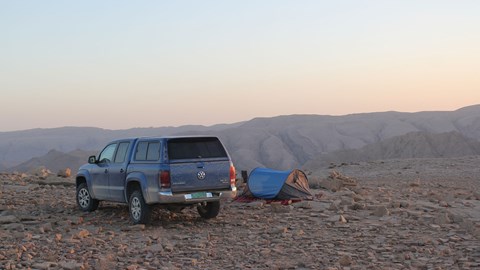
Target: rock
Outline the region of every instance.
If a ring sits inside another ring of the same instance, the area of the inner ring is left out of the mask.
[[[273,229],[269,232],[272,234],[276,235],[280,235],[284,234],[288,232],[288,228],[283,226],[278,226],[274,228],[271,228]]]
[[[347,255],[343,255],[339,260],[338,263],[342,266],[344,267],[349,266],[352,264],[352,259],[351,257]]]
[[[310,209],[314,208],[313,207],[312,202],[310,201],[303,201],[299,202],[295,204],[294,205],[295,208]]]
[[[49,175],[49,176],[36,181],[37,183],[44,186],[44,187],[53,188],[53,186],[75,186],[75,180],[71,178],[67,178],[59,177],[55,175]]]
[[[272,212],[277,213],[287,213],[291,211],[292,206],[290,205],[283,205],[280,203],[274,202],[270,204]]]
[[[51,232],[52,230],[52,225],[50,222],[48,223],[43,224],[38,227],[39,232],[42,233]]]
[[[449,217],[448,213],[443,213],[438,215],[437,216],[433,222],[438,225],[447,224],[453,223]]]
[[[66,219],[70,224],[75,225],[82,224],[83,222],[83,217],[77,216],[69,216],[71,217],[67,217]]]
[[[451,207],[451,205],[445,201],[440,201],[439,204],[441,207],[446,207],[444,208],[448,207]]]
[[[148,250],[154,253],[155,254],[157,254],[163,251],[164,250],[164,246],[163,248],[162,244],[155,244],[153,245],[148,247],[147,250]]]
[[[324,179],[319,182],[319,186],[322,188],[336,192],[341,190],[342,188],[347,187],[353,187],[357,186],[357,180],[343,175],[336,171],[332,171],[327,179]]]
[[[2,228],[9,231],[14,231],[23,232],[25,230],[25,226],[21,223],[9,223],[4,225],[3,224]]]
[[[63,261],[58,264],[61,268],[68,270],[81,270],[83,268],[83,264],[82,263],[78,263],[75,261]]]
[[[342,196],[341,201],[339,205],[342,206],[351,206],[354,202],[353,198],[349,197]]]
[[[326,219],[326,221],[331,222],[337,222],[341,220],[341,215],[334,215]]]
[[[337,203],[335,202],[333,202],[329,205],[328,210],[332,211],[336,211],[339,210],[339,207]]]
[[[122,228],[123,231],[141,231],[145,230],[146,227],[145,224],[135,224],[137,225],[132,225],[125,228]]]
[[[478,235],[478,231],[480,230],[480,226],[477,228],[476,224],[470,220],[466,219],[464,219],[460,224],[461,228],[462,228],[468,232],[474,235]]]
[[[416,180],[410,183],[409,186],[412,187],[419,187],[421,183],[420,180],[421,179],[416,179]]]
[[[162,244],[165,251],[169,252],[173,252],[175,250],[175,246],[172,243],[168,242],[166,243],[164,243]]]
[[[330,203],[314,201],[312,201],[308,202],[311,207],[312,207],[311,210],[317,212],[322,212],[328,209],[330,205]],[[307,207],[306,209],[308,209]]]
[[[343,183],[339,180],[333,179],[324,179],[319,182],[320,189],[321,188],[333,191],[334,192],[338,191],[343,187]]]
[[[377,217],[383,217],[389,215],[390,215],[390,211],[384,206],[377,206],[373,211],[371,214]]]
[[[4,216],[0,216],[0,224],[5,224],[18,222],[19,220],[16,216],[12,215],[8,215]]]
[[[51,262],[44,262],[40,263],[35,263],[32,265],[34,269],[46,270],[49,269],[53,268],[57,266],[57,263]]]
[[[37,176],[41,178],[45,178],[49,176],[52,172],[46,168],[42,166],[33,169],[28,172],[29,174]]]
[[[332,179],[340,180],[342,182],[343,186],[357,186],[357,180],[343,175],[336,171],[332,171],[330,174],[329,178]]]
[[[354,202],[360,202],[365,200],[366,199],[362,196],[358,194],[354,194],[352,198],[353,198]]]
[[[350,204],[349,209],[354,210],[361,210],[366,208],[365,204],[355,203],[351,205]]]
[[[265,201],[261,200],[257,200],[247,204],[247,206],[255,209],[260,209],[265,207]]]
[[[71,177],[71,169],[69,168],[65,168],[67,169],[60,170],[57,172],[57,176],[60,177],[66,178]]]
[[[76,237],[80,239],[88,237],[91,235],[89,231],[85,229],[83,229],[79,231],[76,235]]]

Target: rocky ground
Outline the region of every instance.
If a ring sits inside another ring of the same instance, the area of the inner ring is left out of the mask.
[[[480,157],[468,157],[455,159],[430,159],[381,161],[356,164],[333,164],[321,174],[310,175],[318,189],[314,189],[315,199],[286,205],[257,201],[250,203],[224,201],[219,217],[206,221],[201,219],[194,209],[187,209],[180,213],[173,213],[160,209],[155,210],[152,225],[131,225],[126,205],[102,202],[97,212],[89,213],[80,212],[75,205],[73,179],[15,174],[0,174],[0,269],[332,269],[480,269]]]

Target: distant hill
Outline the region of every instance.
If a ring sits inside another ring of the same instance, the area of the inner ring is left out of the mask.
[[[237,167],[250,169],[259,166],[264,166],[279,169],[286,169],[300,166],[322,154],[340,150],[355,149],[390,138],[403,135],[412,132],[445,133],[455,131],[466,137],[480,140],[480,104],[451,112],[429,112],[409,113],[391,112],[359,114],[340,116],[296,115],[267,118],[257,118],[246,122],[239,127],[218,131],[213,134],[219,135],[226,144],[234,160]]]
[[[434,134],[423,132],[412,132],[407,134],[391,138],[375,143],[367,145],[359,149],[341,150],[321,155],[303,165],[304,168],[314,171],[320,169],[325,169],[332,163],[337,164],[344,163],[393,159],[422,158],[457,157],[471,155],[480,155],[480,141],[474,139],[468,138],[457,132],[453,132]]]
[[[36,157],[29,160],[16,166],[9,168],[8,171],[12,171],[27,172],[32,171],[39,167],[44,167],[48,169],[54,173],[56,173],[60,170],[67,168],[71,169],[73,173],[82,165],[86,163],[90,155],[95,155],[95,152],[91,151],[75,150],[68,153],[61,152],[56,150],[51,150],[45,155],[40,157]]]
[[[225,128],[225,123],[208,127],[197,125],[193,125],[177,127],[143,128],[136,128],[125,130],[111,130],[89,127],[68,127],[45,129],[36,129],[8,132],[0,132],[0,164],[10,167],[25,161],[33,157],[38,157],[44,155],[53,149],[63,152],[69,152],[78,149],[96,151],[100,151],[105,145],[108,142],[115,139],[129,137],[148,136],[169,135],[188,130],[195,130],[200,133],[206,130],[213,131]],[[228,125],[230,127],[234,127],[242,124],[242,122]]]
[[[425,112],[410,113],[394,112],[364,113],[341,116],[311,115],[293,115],[268,118],[256,118],[249,121],[232,124],[225,124],[208,127],[200,126],[167,127],[159,128],[138,128],[126,130],[108,130],[96,128],[69,127],[52,129],[39,129],[0,133],[0,163],[9,166],[17,165],[31,158],[45,155],[52,149],[67,153],[75,149],[98,151],[109,141],[117,138],[143,136],[201,134],[219,136],[227,147],[237,168],[249,170],[258,166],[264,166],[276,169],[287,169],[300,166],[321,155],[340,150],[357,149],[398,136],[413,132],[424,132],[433,134],[455,132],[472,139],[480,140],[480,104],[453,111]]]

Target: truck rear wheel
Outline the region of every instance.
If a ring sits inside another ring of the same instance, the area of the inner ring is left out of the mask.
[[[150,220],[150,212],[149,205],[145,203],[142,193],[140,190],[134,190],[130,196],[129,201],[129,209],[131,220],[132,220],[134,224],[147,224]]]
[[[82,183],[77,187],[76,194],[76,200],[77,204],[82,211],[89,212],[95,211],[98,207],[99,203],[99,201],[91,197],[88,187],[86,183]]]
[[[220,210],[220,201],[213,201],[215,202],[211,202],[201,203],[201,204],[197,206],[197,210],[200,216],[205,219],[215,218],[218,214]]]

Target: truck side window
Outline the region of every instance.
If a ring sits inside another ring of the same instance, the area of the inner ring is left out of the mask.
[[[135,155],[135,160],[141,161],[145,161],[147,156],[147,152],[148,142],[139,142],[137,145],[137,147]]]
[[[113,156],[117,145],[116,142],[105,147],[103,151],[100,153],[99,158],[99,162],[102,163],[108,163],[112,161],[113,160]]]
[[[122,163],[126,160],[125,159],[127,152],[130,143],[128,142],[123,142],[119,144],[115,157],[114,163]]]
[[[148,146],[147,156],[147,160],[150,161],[156,161],[159,159],[160,155],[160,143],[158,142],[150,142]]]
[[[160,155],[160,142],[156,141],[150,142],[144,141],[138,143],[136,152],[135,156],[135,160],[140,161],[156,161],[159,159]]]

